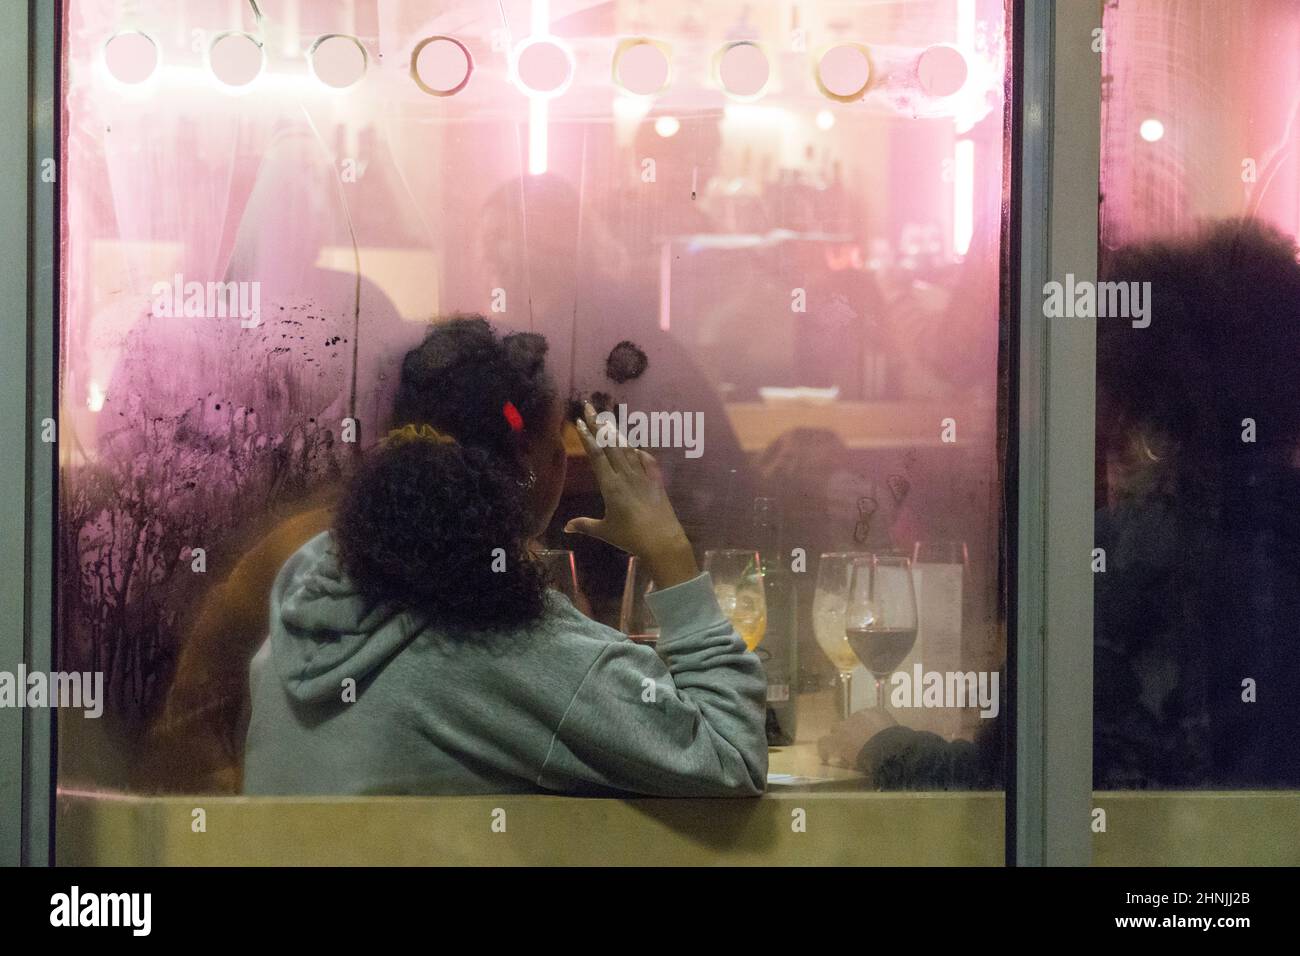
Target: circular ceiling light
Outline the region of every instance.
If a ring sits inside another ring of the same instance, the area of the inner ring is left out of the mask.
[[[555,38],[547,36],[535,36],[524,40],[516,47],[513,59],[513,72],[517,83],[526,94],[535,97],[556,97],[563,93],[572,81],[575,67],[572,53]]]
[[[265,55],[263,45],[250,34],[238,32],[220,34],[210,46],[208,52],[209,66],[217,80],[224,86],[233,89],[247,88],[261,73],[265,64]]]
[[[681,123],[676,117],[670,116],[660,116],[655,120],[654,127],[656,133],[663,138],[670,138],[675,135],[680,129]]]
[[[363,45],[356,37],[338,34],[330,34],[320,37],[313,45],[309,53],[309,61],[313,74],[324,84],[336,90],[343,91],[355,86],[364,77],[368,64],[368,55]]]
[[[846,103],[861,99],[866,93],[871,81],[871,65],[866,46],[853,43],[845,43],[833,47],[822,56],[816,67],[815,76],[819,90],[830,99]]]
[[[128,30],[117,33],[106,42],[103,50],[105,66],[112,77],[121,83],[132,86],[142,84],[155,74],[160,62],[160,53],[157,45],[152,38],[140,31]]]
[[[1148,118],[1141,123],[1139,129],[1140,136],[1146,141],[1152,143],[1156,142],[1163,138],[1165,131],[1164,125],[1160,120],[1153,118]]]
[[[766,89],[771,74],[767,56],[759,45],[751,40],[732,42],[724,47],[715,58],[715,63],[718,81],[725,91],[733,97],[744,100],[758,99]]]
[[[930,97],[943,98],[956,94],[965,84],[968,74],[968,67],[965,58],[957,48],[947,44],[938,44],[929,47],[922,53],[918,61],[918,76],[921,87]]]
[[[443,97],[454,95],[466,87],[473,69],[473,59],[467,47],[459,41],[449,36],[432,36],[421,41],[413,50],[411,62],[411,75],[415,82],[426,94]]]
[[[614,81],[629,93],[641,96],[651,96],[663,91],[668,85],[670,68],[668,54],[664,46],[647,37],[623,41],[616,52],[613,63]]]

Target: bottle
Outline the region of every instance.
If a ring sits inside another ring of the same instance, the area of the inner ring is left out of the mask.
[[[796,698],[798,669],[797,662],[797,597],[793,579],[781,547],[781,525],[779,503],[774,498],[757,498],[754,503],[753,526],[763,575],[767,622],[764,638],[757,650],[767,674],[766,730],[768,746],[788,746],[795,742],[797,721]]]

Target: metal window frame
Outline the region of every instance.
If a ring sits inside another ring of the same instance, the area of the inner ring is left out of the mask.
[[[0,163],[15,174],[0,181],[0,220],[22,224],[26,242],[11,242],[0,250],[0,300],[10,304],[15,320],[6,320],[0,335],[0,444],[0,486],[12,491],[0,516],[0,632],[0,670],[15,672],[20,661],[29,670],[54,670],[54,518],[56,494],[56,443],[42,441],[46,419],[56,421],[56,338],[58,190],[57,0],[0,5],[0,59],[14,65],[0,94],[0,123],[9,135],[0,139]],[[0,865],[50,865],[52,858],[54,728],[53,709],[0,708]],[[56,160],[55,181],[44,181],[47,159]]]
[[[1092,571],[1095,398],[1095,319],[1045,320],[1042,304],[1045,283],[1073,274],[1077,280],[1096,280],[1100,159],[1101,56],[1093,48],[1102,17],[1102,0],[1022,0],[1015,7],[1021,61],[1017,64],[1018,110],[1014,149],[1013,208],[1018,210],[1011,260],[1019,270],[1018,299],[1013,308],[1011,445],[1009,451],[1017,497],[1007,537],[1014,552],[1014,617],[1008,643],[1015,742],[1008,777],[1007,863],[1015,865],[1090,865],[1091,859],[1093,632]]]
[[[1018,49],[1013,201],[1013,266],[1019,269],[1018,289],[1013,290],[1011,443],[1009,447],[1015,503],[1009,514],[1014,615],[1009,644],[1015,736],[1007,803],[1008,862],[1020,865],[1086,865],[1091,859],[1092,582],[1091,577],[1095,329],[1090,319],[1047,325],[1042,316],[1042,287],[1052,277],[1096,278],[1100,121],[1100,56],[1092,51],[1093,31],[1101,26],[1102,0],[1014,0]],[[0,249],[0,294],[6,302],[25,304],[25,321],[6,323],[0,331],[0,408],[13,411],[0,417],[0,447],[24,450],[22,455],[0,456],[0,487],[23,489],[0,515],[0,669],[54,669],[54,521],[57,496],[57,445],[41,441],[41,420],[56,419],[60,184],[41,183],[42,160],[60,156],[59,0],[32,0],[0,7],[0,48],[7,62],[23,64],[0,93],[0,119],[13,135],[0,141],[0,154],[18,175],[0,182],[0,216],[26,225],[26,243]],[[0,710],[0,864],[48,865],[52,860],[56,733],[53,711]]]

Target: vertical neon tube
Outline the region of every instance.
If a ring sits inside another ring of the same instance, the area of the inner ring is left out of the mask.
[[[660,266],[660,285],[659,326],[662,331],[666,332],[670,331],[672,248],[672,243],[669,239],[661,245]]]
[[[959,140],[954,145],[953,236],[953,255],[963,256],[968,252],[973,235],[974,201],[974,143],[970,140]],[[956,46],[970,63],[975,51],[977,0],[957,0]],[[972,122],[962,118],[959,127],[971,128]]]
[[[548,168],[548,104],[545,98],[532,95],[529,99],[529,174],[534,175],[544,174]]]
[[[957,29],[956,44],[963,55],[970,57],[974,53],[976,18],[976,0],[958,0],[957,11]]]
[[[968,138],[954,143],[953,233],[953,253],[963,257],[968,251],[973,237],[975,160],[974,142]]]
[[[547,172],[548,166],[549,132],[549,111],[546,97],[536,95],[529,95],[529,174],[534,175],[541,175]],[[531,7],[531,32],[533,37],[544,37],[549,35],[550,4],[548,0],[533,0]]]

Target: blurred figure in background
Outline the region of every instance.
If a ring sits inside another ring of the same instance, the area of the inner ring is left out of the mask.
[[[1293,787],[1300,783],[1300,642],[1295,634],[1300,615],[1300,267],[1294,242],[1261,222],[1242,220],[1208,224],[1192,237],[1119,249],[1106,257],[1104,273],[1109,281],[1151,283],[1150,325],[1141,329],[1122,319],[1099,319],[1097,340],[1099,499],[1095,546],[1105,550],[1106,570],[1095,575],[1094,785],[1099,788],[1164,787]]]
[[[1300,263],[1294,242],[1258,221],[1227,221],[1206,225],[1193,237],[1118,249],[1105,258],[1106,281],[1150,283],[1150,325],[1137,327],[1124,317],[1098,319],[1098,500],[1095,544],[1105,552],[1105,572],[1094,574],[1094,786],[1100,789],[1232,787],[1292,788],[1300,784],[1300,646],[1295,627],[1300,618]],[[830,762],[855,766],[882,788],[980,787],[1000,780],[999,718],[973,742],[943,740],[891,724],[885,715],[863,711],[839,726],[820,745]]]

